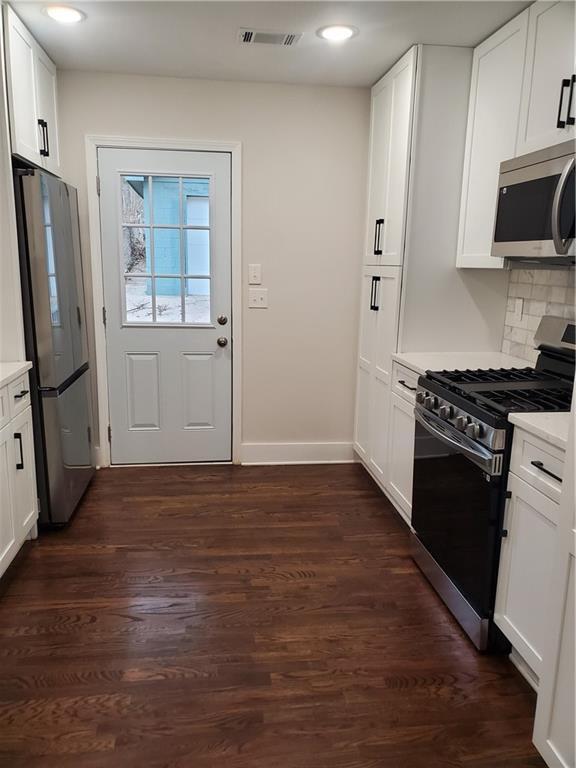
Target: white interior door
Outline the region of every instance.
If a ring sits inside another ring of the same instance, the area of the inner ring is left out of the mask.
[[[111,463],[157,463],[231,460],[231,374],[232,352],[231,281],[231,162],[230,153],[105,148],[98,151],[110,423]]]

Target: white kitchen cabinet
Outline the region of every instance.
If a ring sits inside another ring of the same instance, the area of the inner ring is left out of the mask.
[[[389,470],[386,489],[395,502],[408,523],[410,523],[411,516],[415,426],[414,411],[414,404],[408,400],[392,392],[390,398],[389,433]]]
[[[59,158],[56,89],[56,67],[9,6],[5,6],[5,24],[6,62],[12,152],[56,174],[59,174]]]
[[[368,214],[365,250],[365,263],[375,265],[401,265],[403,257],[405,221],[408,185],[410,146],[416,69],[417,49],[415,45],[397,63],[372,89]]]
[[[457,267],[495,268],[503,266],[504,260],[490,256],[492,244],[500,162],[515,157],[528,29],[529,8],[500,29],[475,49],[473,58],[460,212],[457,257]]]
[[[29,403],[27,405],[28,373],[18,373],[0,387],[0,402],[4,404],[6,425],[0,430],[0,577],[15,556],[25,539],[34,533],[38,515],[38,508],[35,469],[32,413]],[[26,387],[26,393],[22,396],[22,381]]]
[[[576,106],[576,96],[573,78],[576,71],[575,60],[575,39],[574,34],[575,18],[574,3],[564,0],[558,2],[537,2],[529,8],[529,21],[525,76],[520,115],[520,127],[516,154],[521,155],[572,139],[576,136],[574,121]],[[572,92],[572,102],[569,116],[567,106]]]
[[[559,509],[557,504],[510,472],[508,483],[509,497],[503,525],[508,534],[502,541],[495,610],[495,622],[536,675],[540,676],[547,630],[546,619],[554,557],[557,541],[557,528],[559,517]]]
[[[387,468],[389,403],[392,363],[392,355],[396,350],[397,342],[401,271],[398,267],[365,267],[363,271],[362,286],[355,433],[355,450],[378,481],[382,484],[386,483]]]

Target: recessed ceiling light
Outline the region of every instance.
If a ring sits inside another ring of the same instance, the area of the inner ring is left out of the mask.
[[[85,14],[77,9],[67,6],[47,6],[44,10],[49,17],[58,22],[64,24],[74,24],[84,20]]]
[[[317,35],[322,38],[332,42],[342,42],[349,39],[358,34],[358,29],[348,25],[330,25],[317,30]]]

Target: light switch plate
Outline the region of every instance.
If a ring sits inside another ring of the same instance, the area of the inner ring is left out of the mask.
[[[248,264],[248,283],[251,285],[260,285],[262,282],[262,269],[261,264]]]
[[[250,288],[248,294],[248,308],[268,308],[268,290],[265,288]]]

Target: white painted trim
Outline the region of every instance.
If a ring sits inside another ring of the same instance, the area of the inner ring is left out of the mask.
[[[331,463],[352,463],[356,461],[351,442],[332,442],[288,443],[243,443],[241,447],[242,464],[246,465],[255,464],[308,464]]]
[[[522,676],[530,685],[534,691],[538,692],[539,682],[538,675],[534,672],[530,666],[513,646],[509,656],[509,660]]]
[[[106,342],[101,312],[104,302],[99,199],[96,188],[98,148],[164,149],[190,151],[227,152],[231,154],[231,245],[233,344],[232,371],[232,463],[240,463],[241,457],[242,402],[242,369],[241,365],[242,345],[242,240],[241,236],[242,144],[238,141],[183,140],[175,139],[87,135],[85,139],[90,257],[92,279],[98,411],[97,418],[100,445],[94,447],[94,459],[97,466],[106,467],[110,465],[110,448],[106,437],[109,420],[109,411],[107,377]]]

